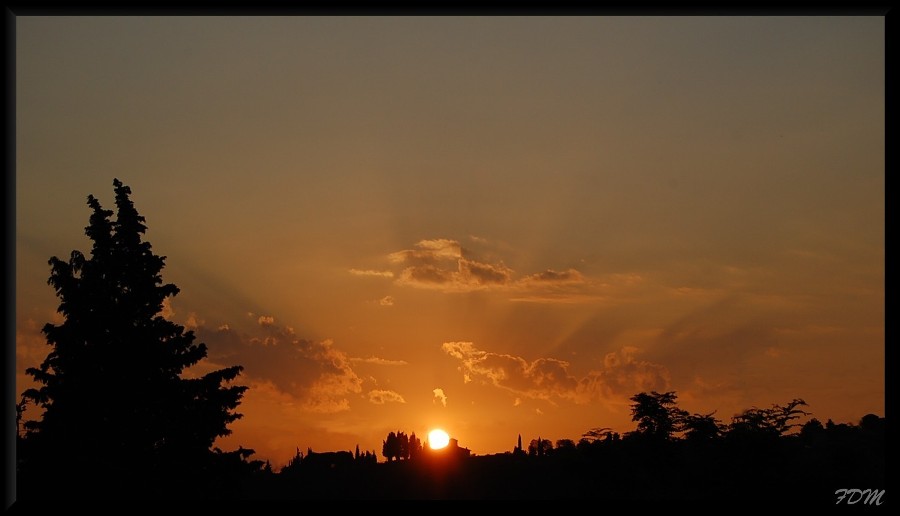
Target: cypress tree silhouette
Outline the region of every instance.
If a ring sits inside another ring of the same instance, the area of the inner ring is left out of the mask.
[[[48,323],[42,329],[52,349],[39,367],[25,370],[42,386],[24,391],[22,399],[45,409],[40,419],[25,422],[19,495],[47,497],[172,496],[205,496],[202,485],[214,464],[223,464],[222,451],[210,449],[216,438],[230,433],[227,425],[242,416],[234,411],[247,387],[222,385],[239,376],[242,366],[227,367],[196,378],[182,378],[183,371],[208,356],[205,343],[194,344],[194,333],[160,315],[165,299],[180,292],[174,284],[164,284],[160,274],[166,257],[154,255],[150,243],[141,239],[147,228],[130,199],[131,188],[114,179],[116,219],[90,194],[87,203],[93,211],[84,233],[93,241],[90,259],[74,250],[67,262],[52,256],[49,281],[60,300],[58,311],[65,318],[61,325]],[[253,451],[241,450],[243,459]]]

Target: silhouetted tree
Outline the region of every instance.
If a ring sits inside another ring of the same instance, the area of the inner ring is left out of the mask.
[[[280,471],[281,474],[294,474],[298,473],[302,462],[303,457],[302,453],[297,446],[295,456],[291,458],[288,462]]]
[[[576,442],[571,439],[561,439],[556,441],[556,446],[552,452],[554,456],[573,457],[577,452]]]
[[[398,432],[399,450],[398,459],[408,460],[410,456],[409,441],[409,437],[403,432]]]
[[[529,456],[545,456],[553,449],[553,445],[551,441],[547,439],[543,439],[539,437],[531,441],[528,448],[528,452]]]
[[[642,392],[630,398],[632,402],[632,420],[638,423],[638,433],[644,436],[664,440],[670,440],[673,433],[679,430],[681,422],[687,413],[677,407],[677,396],[675,392],[659,393],[653,390],[650,394]]]
[[[409,437],[408,443],[409,453],[409,458],[413,460],[421,456],[423,449],[421,441],[416,436],[414,431]]]
[[[683,416],[681,420],[681,428],[684,432],[684,438],[690,442],[707,442],[717,438],[721,435],[722,429],[721,421],[713,417],[714,412],[709,414],[695,414]]]
[[[397,458],[399,459],[400,453],[400,442],[398,436],[392,430],[383,442],[382,455],[390,462]]]
[[[86,201],[92,212],[85,233],[93,243],[89,258],[77,250],[65,261],[53,256],[49,261],[52,270],[48,281],[61,301],[57,310],[65,318],[61,324],[47,323],[42,329],[52,349],[40,366],[25,370],[41,387],[26,389],[22,399],[45,410],[40,418],[25,422],[28,446],[20,484],[40,489],[39,497],[52,496],[67,487],[71,496],[103,496],[128,493],[125,488],[143,486],[171,493],[171,489],[183,485],[190,496],[199,489],[196,480],[181,482],[211,467],[218,460],[210,448],[217,437],[229,434],[228,424],[241,416],[234,411],[246,387],[221,385],[235,379],[243,369],[239,366],[216,370],[197,378],[182,378],[183,372],[207,356],[206,344],[194,344],[194,333],[160,315],[165,300],[180,292],[174,284],[164,284],[161,275],[166,257],[154,255],[149,242],[141,240],[147,228],[130,199],[131,190],[116,178],[114,182],[116,219],[90,194]]]
[[[885,425],[885,419],[874,414],[869,413],[862,417],[859,423],[860,430],[865,433],[876,434],[883,434]]]
[[[590,443],[603,439],[610,440],[613,433],[609,427],[597,427],[589,430],[582,435],[582,439]]]
[[[807,445],[813,445],[824,438],[825,433],[825,429],[821,422],[817,418],[812,418],[801,427],[800,434],[801,440]]]
[[[798,425],[792,422],[802,416],[810,414],[796,407],[808,405],[801,399],[795,399],[784,406],[775,404],[769,409],[750,408],[733,417],[728,433],[731,438],[752,438],[756,439],[763,438],[774,438],[779,437]]]
[[[521,434],[518,434],[517,440],[517,444],[513,451],[513,455],[518,457],[525,456],[527,452],[523,449],[522,442]]]

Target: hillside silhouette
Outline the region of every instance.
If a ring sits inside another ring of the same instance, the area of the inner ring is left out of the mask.
[[[74,250],[67,261],[52,256],[49,283],[55,290],[64,322],[43,327],[51,351],[40,365],[26,370],[39,386],[25,390],[17,407],[16,472],[18,501],[127,499],[286,500],[329,499],[470,499],[722,500],[803,500],[835,504],[839,489],[885,490],[886,420],[870,413],[855,423],[819,422],[800,398],[766,408],[751,407],[725,422],[710,414],[693,414],[679,406],[677,392],[639,392],[630,398],[634,430],[621,434],[603,426],[587,429],[582,436],[558,438],[510,436],[511,451],[477,457],[452,437],[448,447],[432,450],[412,432],[390,431],[381,444],[381,463],[375,447],[350,450],[296,452],[294,458],[277,473],[268,462],[252,459],[252,449],[225,451],[212,447],[216,439],[229,433],[228,425],[241,416],[236,410],[247,387],[230,384],[243,370],[238,364],[194,378],[183,376],[184,370],[207,357],[206,345],[194,342],[194,333],[162,317],[163,300],[178,293],[178,288],[161,280],[166,257],[156,256],[143,236],[147,228],[130,199],[131,189],[115,179],[116,211],[105,210],[93,196],[87,196],[92,213],[85,231],[93,244],[89,257]],[[23,417],[32,408],[42,411],[38,417]]]

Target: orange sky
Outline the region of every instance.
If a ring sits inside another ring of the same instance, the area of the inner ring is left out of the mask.
[[[440,426],[478,455],[512,450],[517,438],[576,439],[593,426],[632,431],[627,397],[643,390],[676,390],[684,410],[715,413],[726,422],[738,411],[804,398],[815,417],[853,423],[868,412],[884,415],[884,17],[876,17],[233,17],[21,17],[16,18],[16,389],[28,387],[25,368],[39,363],[49,351],[38,329],[58,317],[46,260],[87,248],[88,193],[113,208],[112,179],[122,178],[149,227],[147,238],[168,263],[162,277],[182,289],[166,308],[167,317],[196,331],[211,351],[199,370],[240,363],[248,390],[224,448],[249,447],[278,467],[300,450],[376,449],[392,429],[420,435]]]

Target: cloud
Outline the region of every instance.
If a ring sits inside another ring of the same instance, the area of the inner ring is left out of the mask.
[[[261,326],[270,326],[274,324],[274,317],[261,315],[258,319],[258,324]]]
[[[406,403],[405,399],[398,392],[387,390],[372,390],[366,395],[371,403],[380,405],[389,402]]]
[[[372,357],[364,358],[354,357],[350,359],[353,362],[359,362],[380,365],[391,366],[395,366],[408,365],[407,361],[401,360],[392,360],[371,356]]]
[[[236,364],[244,366],[244,374],[251,379],[270,381],[276,388],[297,398],[304,409],[314,412],[331,413],[350,409],[349,395],[362,393],[362,379],[352,370],[350,357],[344,352],[335,348],[331,340],[315,341],[300,339],[291,328],[275,326],[273,317],[260,317],[260,328],[266,334],[253,336],[241,333],[224,326],[215,331],[205,327],[198,328],[196,332],[199,342],[205,342],[209,348],[209,360],[228,365]]]
[[[358,275],[376,275],[394,278],[396,284],[410,287],[459,293],[488,290],[506,290],[520,294],[513,301],[552,303],[583,303],[607,298],[581,292],[592,283],[578,270],[571,268],[560,271],[549,268],[517,279],[514,270],[507,266],[500,259],[484,260],[462,246],[459,241],[445,238],[420,240],[412,248],[389,253],[388,260],[396,267],[395,271],[381,271],[351,269],[351,273]],[[488,243],[485,239],[470,234],[469,239],[479,246]]]
[[[393,306],[394,302],[394,298],[391,296],[385,296],[385,297],[379,300],[380,307],[381,306]]]
[[[160,314],[164,319],[171,320],[175,313],[171,303],[171,297],[165,297],[162,302],[162,308]]]
[[[439,399],[443,407],[447,407],[447,397],[444,392],[441,388],[434,388],[433,391],[433,404]]]
[[[454,260],[463,257],[463,250],[461,246],[457,241],[446,239],[435,239],[433,240],[422,240],[415,244],[416,249],[398,251],[388,255],[389,260],[394,263],[415,265],[416,266],[433,264],[443,260]]]
[[[379,277],[392,278],[394,277],[394,273],[390,271],[363,270],[362,270],[352,268],[348,270],[351,274],[359,276],[368,276]]]
[[[620,304],[630,302],[647,293],[647,289],[652,287],[641,275],[629,272],[590,276],[573,267],[562,269],[547,268],[541,271],[520,276],[492,251],[489,260],[479,256],[456,240],[445,238],[419,240],[412,248],[389,253],[387,257],[394,271],[351,269],[352,274],[391,277],[396,285],[449,293],[464,293],[476,291],[507,292],[511,302],[546,304]],[[483,249],[487,241],[471,234],[467,239],[478,249]],[[391,299],[387,297],[377,302],[384,306],[391,306]],[[503,251],[510,252],[505,246]]]
[[[633,395],[638,392],[651,391],[656,390],[661,392],[668,389],[670,382],[670,372],[665,366],[637,359],[640,349],[630,346],[625,346],[617,352],[610,352],[604,358],[604,369],[599,371],[592,371],[579,381],[578,392],[580,396],[590,399],[608,398]]]
[[[463,374],[464,381],[479,381],[506,390],[519,397],[546,400],[562,399],[580,403],[628,396],[640,391],[663,390],[669,386],[669,372],[664,366],[636,359],[639,349],[626,346],[619,351],[608,353],[604,359],[603,369],[591,371],[580,379],[569,373],[569,362],[550,358],[540,358],[530,361],[513,355],[493,353],[478,349],[470,342],[447,342],[442,345],[443,351],[462,362],[459,369]]]
[[[195,330],[206,322],[201,319],[200,320],[195,312],[190,312],[186,320],[184,321],[183,325],[186,329],[191,330]]]
[[[550,269],[545,270],[545,271],[527,276],[521,279],[519,282],[526,285],[531,284],[539,284],[543,285],[556,284],[580,284],[585,282],[585,277],[577,270],[572,268],[561,272]]]
[[[463,292],[510,284],[513,271],[501,263],[497,264],[484,263],[465,256],[466,252],[457,241],[446,239],[422,240],[416,244],[415,249],[394,252],[389,255],[390,261],[403,267],[397,278],[399,284],[421,288],[427,288]]]
[[[506,285],[511,280],[512,270],[502,264],[496,265],[487,264],[461,258],[458,262],[458,273],[462,281],[467,284],[479,286],[490,285]]]

